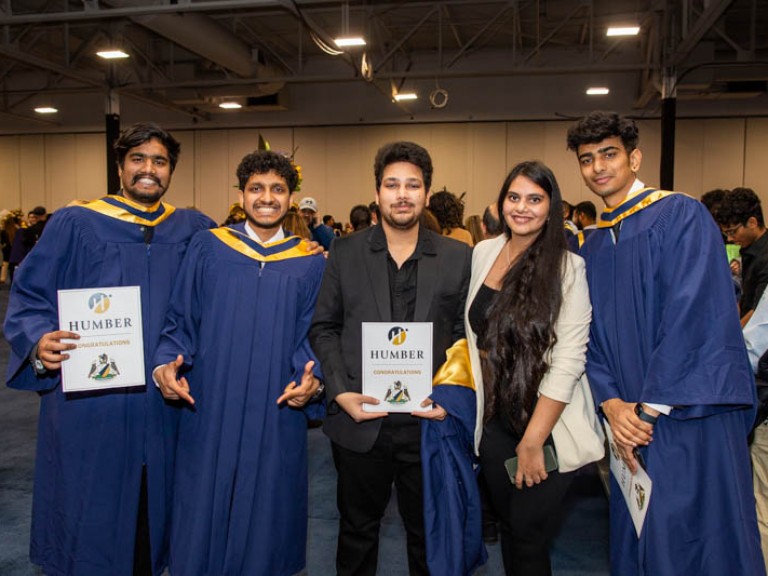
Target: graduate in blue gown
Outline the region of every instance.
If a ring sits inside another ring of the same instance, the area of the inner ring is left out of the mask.
[[[4,330],[11,347],[7,385],[19,389],[39,392],[41,400],[34,491],[30,556],[49,575],[98,576],[109,575],[159,574],[166,564],[174,458],[178,409],[167,404],[149,377],[151,353],[157,344],[175,275],[192,234],[215,224],[197,211],[179,210],[159,201],[168,186],[180,147],[171,135],[151,124],[138,124],[125,131],[117,143],[122,193],[56,211],[38,243],[25,260],[13,283]],[[147,386],[65,394],[61,389],[59,368],[71,346],[60,341],[76,335],[58,331],[57,289],[140,285]],[[140,532],[144,537],[148,521],[148,542],[136,543],[143,470],[145,478],[147,501],[141,507],[143,521]]]
[[[264,151],[247,155],[238,168],[241,201],[248,218],[245,222],[200,233],[193,239],[179,273],[167,321],[155,358],[155,376],[167,398],[181,398],[190,403],[180,419],[170,563],[172,575],[211,575],[288,576],[304,569],[308,511],[307,462],[307,410],[313,409],[312,418],[317,417],[318,400],[312,401],[319,387],[318,367],[306,338],[326,260],[320,255],[308,255],[305,242],[294,236],[286,238],[281,226],[299,177],[290,160],[274,152]]]
[[[583,247],[593,311],[593,319],[586,368],[595,400],[612,429],[623,459],[633,469],[643,465],[653,483],[647,516],[639,539],[616,480],[611,479],[611,573],[618,575],[765,575],[756,523],[747,438],[754,416],[755,388],[733,300],[732,282],[720,233],[704,206],[688,196],[646,188],[635,176],[641,160],[635,124],[614,114],[593,113],[569,130],[568,147],[576,151],[586,185],[605,200],[606,208],[599,217],[598,229]]]

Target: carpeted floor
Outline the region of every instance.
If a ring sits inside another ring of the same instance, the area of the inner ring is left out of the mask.
[[[0,384],[0,576],[31,576],[41,574],[28,560],[28,552],[32,486],[38,400],[36,394],[14,391]],[[589,466],[579,474],[571,490],[566,518],[553,550],[553,568],[556,576],[608,576],[608,547],[607,502],[595,469]],[[309,513],[308,573],[312,576],[328,576],[334,574],[334,559],[338,517],[335,505],[335,476],[329,443],[318,428],[309,431],[310,506]],[[382,525],[379,570],[380,576],[404,576],[408,574],[403,531],[395,506],[390,505]],[[499,544],[488,546],[489,562],[475,573],[479,576],[503,575]],[[8,359],[8,343],[0,338],[0,374],[5,375]],[[0,318],[4,318],[8,295],[7,286],[0,286]]]

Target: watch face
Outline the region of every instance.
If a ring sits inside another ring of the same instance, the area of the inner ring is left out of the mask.
[[[35,359],[33,362],[33,366],[36,372],[43,372],[46,370],[45,367],[40,359]]]

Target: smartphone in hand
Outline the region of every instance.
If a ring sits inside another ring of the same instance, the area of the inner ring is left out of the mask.
[[[547,472],[551,472],[558,469],[558,464],[556,454],[552,445],[547,444],[543,446],[545,470]],[[504,464],[511,482],[514,484],[518,466],[518,457],[516,456],[506,460]]]

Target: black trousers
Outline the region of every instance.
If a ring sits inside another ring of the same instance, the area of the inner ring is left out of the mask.
[[[399,512],[406,528],[409,574],[428,576],[425,551],[422,474],[420,452],[420,422],[408,415],[390,415],[383,420],[379,436],[371,451],[361,454],[332,443],[334,461],[338,475],[337,502],[340,515],[340,523],[336,562],[337,574],[341,576],[372,576],[376,574],[378,558],[378,544],[380,523],[390,499],[393,482],[396,489]]]
[[[559,527],[563,516],[563,500],[573,479],[574,473],[549,472],[545,481],[530,488],[524,485],[519,491],[511,481],[504,466],[504,461],[515,456],[515,450],[520,439],[498,415],[487,423],[484,429],[480,447],[480,461],[492,504],[500,522],[500,539],[505,573],[509,576],[551,576],[551,569],[549,549],[551,542]]]

